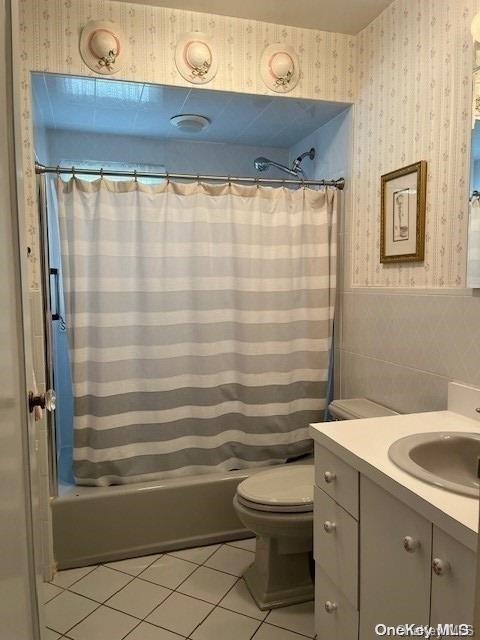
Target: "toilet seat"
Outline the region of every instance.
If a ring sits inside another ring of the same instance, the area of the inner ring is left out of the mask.
[[[274,513],[304,513],[313,511],[313,504],[289,505],[291,506],[279,505],[272,505],[264,504],[247,500],[238,495],[237,496],[238,502],[242,505],[253,510]]]
[[[237,496],[239,503],[248,508],[256,510],[277,513],[288,513],[311,512],[313,507],[314,465],[309,464],[281,466],[252,475],[237,486]]]

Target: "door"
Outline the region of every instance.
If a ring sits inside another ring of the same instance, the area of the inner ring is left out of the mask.
[[[0,314],[0,518],[1,535],[0,556],[0,614],[2,638],[21,640],[37,640],[39,636],[39,611],[36,584],[39,573],[36,569],[34,547],[34,532],[36,523],[31,490],[35,490],[35,474],[30,472],[29,458],[34,459],[35,438],[29,438],[29,432],[34,436],[34,426],[27,409],[27,382],[25,362],[31,362],[31,348],[29,342],[25,345],[23,330],[24,323],[21,281],[20,277],[18,221],[15,200],[15,169],[13,145],[13,118],[11,45],[12,21],[10,0],[0,0],[0,100],[0,220],[0,297],[2,310]]]
[[[360,640],[373,640],[380,636],[374,632],[377,624],[398,626],[409,622],[421,625],[428,625],[430,608],[431,548],[432,524],[365,477],[361,476],[360,497]]]

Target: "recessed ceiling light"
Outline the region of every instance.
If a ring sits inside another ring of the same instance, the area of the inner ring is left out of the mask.
[[[170,119],[170,123],[184,133],[199,133],[210,125],[210,121],[207,117],[195,114],[183,114],[175,116]]]

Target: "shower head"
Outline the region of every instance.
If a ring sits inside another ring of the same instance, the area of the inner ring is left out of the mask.
[[[275,167],[280,170],[296,177],[303,175],[303,171],[301,167],[301,163],[306,156],[313,160],[315,156],[315,149],[311,148],[310,150],[297,157],[290,168],[282,164],[264,157],[257,157],[254,161],[255,169],[260,172],[264,172],[270,167]]]
[[[284,165],[275,161],[268,159],[264,157],[259,157],[255,159],[254,164],[256,170],[261,172],[265,171],[270,167],[275,167],[284,172],[294,176],[298,178],[298,171],[291,169]]]
[[[264,157],[259,157],[255,159],[254,164],[256,170],[261,172],[265,171],[269,168],[270,164],[271,161]]]

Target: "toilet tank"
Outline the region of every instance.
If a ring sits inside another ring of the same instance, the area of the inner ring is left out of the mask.
[[[354,398],[352,399],[347,399],[335,400],[330,403],[328,407],[329,414],[332,420],[345,420],[377,417],[398,415],[398,413],[384,406],[364,398]]]

